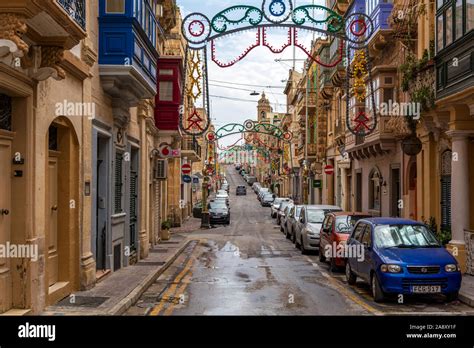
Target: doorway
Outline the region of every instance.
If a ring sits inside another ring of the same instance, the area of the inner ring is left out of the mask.
[[[96,265],[97,273],[96,277],[100,278],[102,274],[106,272],[109,267],[107,260],[107,244],[109,232],[109,189],[110,179],[109,162],[110,164],[109,156],[110,142],[109,138],[98,135],[97,140],[96,179],[96,220],[95,247]]]
[[[11,197],[12,147],[13,134],[9,131],[0,128],[0,176],[3,180],[0,180],[0,244],[3,245],[11,241],[11,202]],[[12,284],[11,261],[7,258],[0,258],[0,290],[0,313],[5,312],[12,308]]]
[[[73,127],[67,119],[59,116],[50,126],[47,133],[47,145],[48,155],[46,159],[45,202],[45,239],[47,248],[45,252],[46,262],[46,284],[48,296],[47,304],[51,305],[68,295],[79,286],[79,228],[78,221],[79,199],[79,146]]]
[[[399,207],[399,203],[401,199],[401,195],[400,172],[400,168],[392,168],[391,171],[391,216],[394,217],[401,217],[401,209],[403,209]]]
[[[357,172],[356,175],[356,211],[358,212],[362,212],[362,172]]]
[[[408,167],[408,186],[409,208],[409,218],[412,219],[417,220],[418,217],[417,212],[417,166],[416,159],[412,159]]]

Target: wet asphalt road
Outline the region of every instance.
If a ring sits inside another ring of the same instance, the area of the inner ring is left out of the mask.
[[[474,314],[474,309],[459,302],[445,303],[444,298],[405,298],[403,304],[398,304],[397,299],[381,304],[373,303],[368,285],[360,282],[354,287],[347,285],[343,272],[330,272],[328,265],[319,262],[317,255],[305,256],[288,241],[270,216],[269,208],[262,208],[250,187],[246,196],[235,196],[235,185],[244,184],[243,178],[230,166],[226,176],[231,186],[231,225],[191,233],[192,240],[181,255],[174,262],[141,297],[138,302],[127,311],[126,315],[344,315],[451,314],[455,315]]]

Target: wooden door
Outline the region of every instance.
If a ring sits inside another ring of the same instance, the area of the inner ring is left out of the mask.
[[[7,136],[3,136],[0,132],[0,218],[0,244],[6,245],[6,243],[11,241],[11,200],[12,156],[11,143],[12,139]],[[0,313],[4,312],[10,309],[12,305],[12,282],[10,269],[11,265],[8,258],[0,258]]]
[[[59,257],[58,252],[58,157],[55,155],[50,155],[48,162],[48,181],[46,209],[47,223],[48,229],[47,233],[48,249],[48,260],[47,264],[48,278],[48,285],[51,286],[58,282],[59,278],[59,265],[58,261]]]

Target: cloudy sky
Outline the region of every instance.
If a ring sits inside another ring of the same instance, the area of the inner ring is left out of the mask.
[[[231,122],[242,123],[248,119],[257,119],[257,102],[260,96],[251,96],[250,93],[254,90],[260,93],[264,91],[267,97],[271,102],[275,112],[286,112],[286,100],[283,91],[289,71],[293,64],[293,47],[289,47],[281,54],[274,54],[267,48],[262,46],[254,49],[241,61],[229,68],[221,68],[209,59],[209,75],[211,102],[211,115],[217,128]],[[201,12],[211,19],[219,12],[229,7],[237,5],[250,5],[260,8],[263,0],[176,0],[184,17],[193,12]],[[238,35],[224,38],[216,41],[217,56],[223,60],[239,56],[243,50],[255,40],[255,32],[245,32]],[[287,39],[287,34],[280,30],[274,30],[267,35],[275,46],[283,44]],[[296,49],[296,66],[297,70],[303,71],[304,62],[300,60],[307,57],[300,49]],[[293,0],[297,6],[313,3],[323,5],[325,0]],[[229,136],[220,142],[221,146],[227,146],[236,142],[241,136]],[[230,97],[246,100],[238,101],[230,100],[218,97]],[[275,63],[275,59],[289,60]],[[301,35],[314,35],[307,32]],[[271,88],[267,86],[274,86],[282,88]]]

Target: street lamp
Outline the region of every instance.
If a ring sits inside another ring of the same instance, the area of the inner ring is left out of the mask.
[[[261,94],[255,91],[254,91],[249,94],[252,96],[258,96]]]

